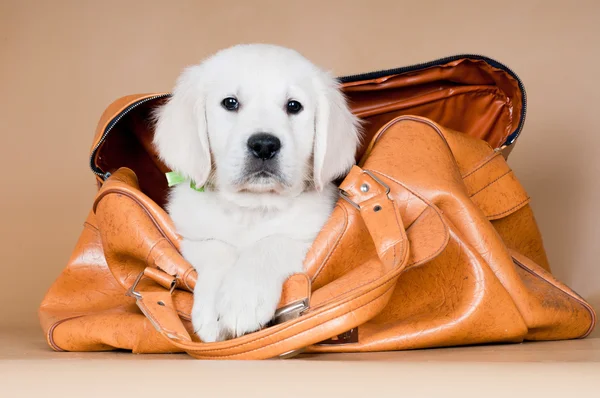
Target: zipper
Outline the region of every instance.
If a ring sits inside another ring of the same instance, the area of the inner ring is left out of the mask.
[[[340,83],[348,83],[363,80],[369,80],[384,77],[389,75],[405,73],[431,67],[443,65],[447,63],[462,59],[467,59],[480,60],[484,61],[496,69],[500,69],[506,72],[517,81],[518,86],[522,93],[522,106],[519,124],[515,130],[508,136],[506,140],[500,147],[504,147],[512,145],[518,137],[523,129],[527,110],[527,96],[525,88],[519,76],[511,69],[507,66],[495,60],[485,56],[474,54],[462,54],[442,58],[431,61],[398,68],[370,72],[361,74],[349,75],[337,78]],[[131,104],[118,114],[107,126],[100,139],[93,149],[90,156],[90,166],[93,173],[104,180],[110,176],[110,172],[104,172],[94,164],[94,159],[98,150],[105,140],[110,132],[121,119],[138,106],[150,101],[171,96],[171,94],[162,94],[143,99]]]
[[[109,123],[106,127],[100,139],[93,149],[90,156],[90,166],[93,173],[98,176],[105,180],[110,176],[110,172],[104,172],[98,167],[94,164],[94,160],[97,152],[100,147],[104,142],[110,132],[119,121],[130,112],[137,107],[147,102],[158,99],[168,97],[172,94],[160,94],[162,95],[157,95],[140,100],[131,104],[123,110],[113,119]]]

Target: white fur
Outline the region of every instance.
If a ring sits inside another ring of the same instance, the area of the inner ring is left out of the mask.
[[[169,167],[207,189],[199,193],[183,183],[172,190],[167,208],[182,239],[182,254],[199,271],[192,315],[193,326],[203,342],[211,342],[239,336],[259,329],[270,321],[280,298],[282,284],[291,274],[303,271],[303,261],[307,251],[330,214],[337,197],[336,190],[331,181],[347,172],[353,163],[359,138],[358,121],[349,110],[335,79],[292,50],[270,45],[255,44],[236,46],[220,51],[200,64],[186,69],[178,80],[171,99],[158,111],[154,142],[161,158]],[[245,179],[249,156],[246,144],[249,137],[258,132],[266,132],[279,138],[282,147],[277,156],[278,178]],[[240,101],[238,112],[227,111],[221,104],[222,99],[233,96]],[[286,103],[292,99],[302,103],[304,110],[292,116],[286,112]]]

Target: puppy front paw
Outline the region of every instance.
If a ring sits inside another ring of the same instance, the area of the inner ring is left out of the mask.
[[[202,342],[210,343],[222,340],[220,337],[220,329],[216,310],[211,300],[206,299],[200,294],[195,294],[191,317],[195,333],[199,336]]]
[[[224,277],[237,260],[237,252],[230,246],[220,241],[212,240],[202,242],[184,241],[183,248],[189,261],[194,264],[198,274],[194,295],[194,302],[191,314],[193,329],[203,342],[215,342],[225,339],[221,336],[215,304],[216,293]]]
[[[281,294],[283,279],[280,275],[271,275],[259,273],[251,268],[239,267],[234,267],[225,278],[217,295],[217,301],[216,310],[219,320],[220,337],[225,339],[239,337],[247,333],[257,331],[269,323],[275,313]]]

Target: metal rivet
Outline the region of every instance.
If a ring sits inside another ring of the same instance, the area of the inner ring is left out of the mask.
[[[368,186],[370,185],[366,184],[367,183],[361,185],[360,190],[363,192],[368,192],[370,187]]]
[[[157,304],[161,306],[165,306],[165,303],[162,301],[158,301]]]
[[[374,206],[373,210],[375,211],[373,212],[378,212],[383,208],[379,205],[375,205],[377,206]]]

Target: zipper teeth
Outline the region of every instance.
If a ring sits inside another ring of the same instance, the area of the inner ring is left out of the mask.
[[[108,124],[102,136],[98,142],[94,147],[91,153],[90,158],[90,165],[93,173],[105,179],[111,174],[106,172],[104,172],[94,164],[94,160],[96,153],[99,148],[104,142],[110,132],[118,122],[132,110],[138,106],[150,101],[161,98],[170,96],[170,94],[160,94],[162,95],[157,95],[143,99],[132,104],[127,107],[122,111]]]
[[[513,144],[520,134],[523,128],[527,111],[527,94],[524,86],[518,75],[511,69],[507,66],[495,60],[485,56],[477,54],[459,54],[461,55],[450,56],[427,62],[415,64],[408,66],[365,73],[343,76],[337,78],[340,83],[347,83],[362,80],[367,80],[379,78],[388,75],[404,73],[430,67],[437,66],[450,62],[462,59],[471,59],[484,61],[495,68],[504,70],[512,76],[517,82],[522,94],[522,105],[521,116],[518,127],[510,134],[502,145],[505,146]],[[94,164],[94,159],[97,151],[104,142],[109,133],[118,122],[133,109],[142,104],[157,99],[171,96],[171,94],[162,94],[143,99],[130,105],[126,108],[108,124],[102,136],[91,152],[90,161],[92,172],[103,179],[106,179],[111,173],[104,172]]]

